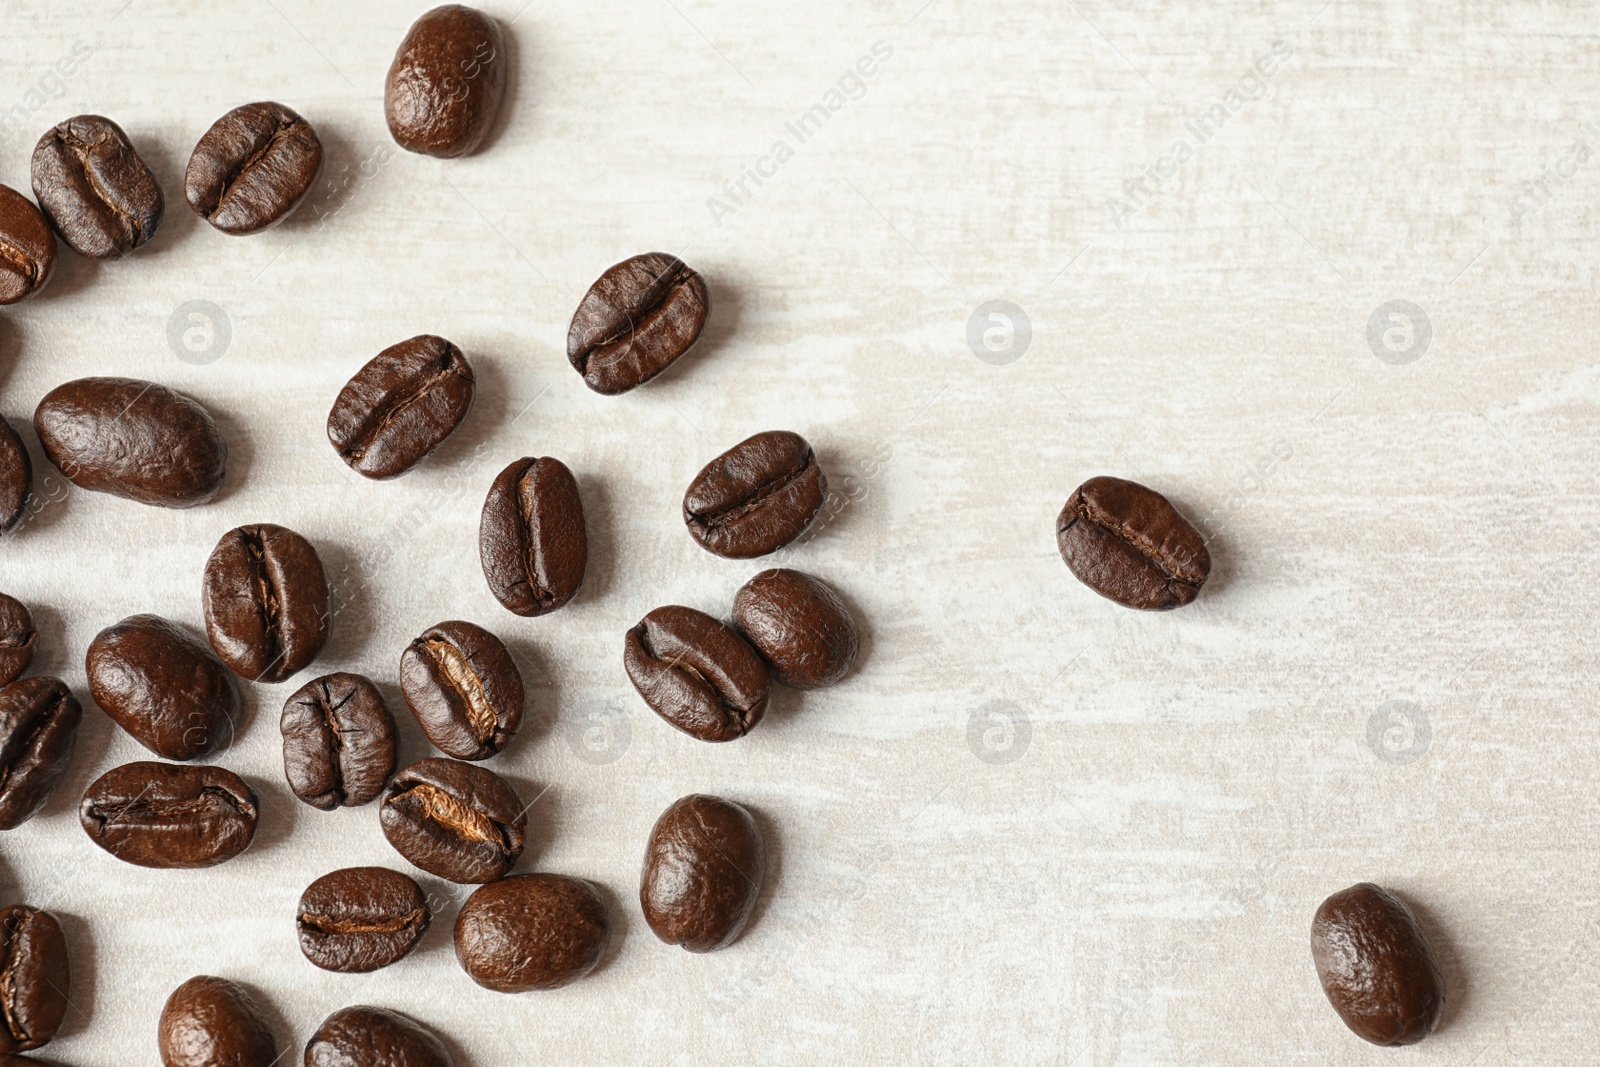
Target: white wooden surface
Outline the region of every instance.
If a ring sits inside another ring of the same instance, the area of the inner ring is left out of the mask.
[[[267,808],[256,847],[211,873],[141,872],[99,853],[76,826],[76,799],[96,774],[145,753],[91,709],[72,772],[44,815],[0,840],[4,895],[58,911],[72,935],[75,1013],[47,1057],[65,1064],[155,1063],[155,1018],[168,991],[195,972],[245,979],[269,1001],[294,1052],[324,1015],[349,1002],[396,1006],[448,1033],[462,1065],[814,1063],[1177,1065],[1592,1063],[1597,1021],[1595,629],[1597,325],[1600,41],[1582,4],[1488,0],[1233,0],[1211,4],[941,0],[485,2],[507,26],[514,69],[502,124],[480,155],[448,163],[397,152],[383,126],[382,78],[416,2],[13,0],[0,15],[0,181],[25,189],[32,141],[60,118],[99,111],[123,124],[161,179],[170,203],[158,239],[128,262],[99,266],[67,255],[44,296],[0,313],[0,412],[23,425],[46,390],[81,374],[129,374],[190,391],[217,412],[232,446],[227,493],[209,507],[174,513],[71,490],[0,548],[0,587],[34,605],[44,634],[37,665],[84,692],[83,651],[99,627],[141,610],[199,625],[199,571],[218,535],[242,521],[278,521],[312,538],[349,599],[318,670],[358,669],[386,685],[416,759],[425,749],[394,688],[399,650],[428,623],[457,616],[488,624],[512,643],[532,684],[530,725],[495,766],[536,803],[526,868],[589,876],[611,895],[618,945],[595,976],[559,992],[510,998],[475,988],[454,964],[448,887],[420,952],[372,977],[325,975],[302,961],[292,935],[293,902],[312,877],[356,861],[403,866],[369,808],[318,814],[283,786],[275,717],[294,684],[252,687],[242,737],[220,762],[247,774]],[[650,607],[676,601],[720,613],[755,567],[707,556],[679,528],[678,499],[699,466],[749,433],[777,426],[808,435],[849,504],[789,562],[837,584],[866,622],[861,668],[837,689],[781,698],[751,738],[714,748],[674,733],[637,702],[620,668],[621,634]],[[1444,959],[1450,1001],[1438,1035],[1398,1055],[1355,1040],[1322,1000],[1305,941],[1321,898],[1360,879],[1391,885],[1416,904]],[[656,942],[635,903],[642,842],[660,809],[688,791],[723,793],[758,809],[775,848],[768,891],[748,935],[726,952],[698,958]],[[1197,604],[1166,616],[1128,613],[1085,591],[1056,556],[1052,520],[1073,486],[1094,473],[1122,473],[1165,491],[1213,534],[1214,575]],[[322,419],[342,381],[381,347],[424,330],[454,338],[479,370],[478,405],[438,456],[393,484],[363,482],[326,445]],[[715,307],[705,343],[662,380],[620,399],[589,394],[564,360],[565,323],[592,278],[621,257],[652,249],[680,252],[709,279]],[[592,571],[578,601],[544,620],[514,619],[488,595],[475,558],[477,511],[492,475],[518,455],[559,455],[578,473],[591,519]],[[257,98],[293,105],[321,132],[334,182],[282,229],[242,240],[211,232],[181,200],[188,149],[219,113]],[[1008,366],[977,359],[964,336],[973,310],[994,299],[1026,310],[1032,344]],[[189,300],[222,308],[232,341],[213,363],[180,362],[167,340],[169,318]],[[1392,299],[1424,309],[1432,343],[1407,365],[1376,357],[1367,322]],[[804,143],[786,127],[838,89],[837,108]],[[878,46],[870,78],[844,77]]]

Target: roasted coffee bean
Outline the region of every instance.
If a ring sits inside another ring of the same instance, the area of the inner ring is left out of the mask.
[[[779,682],[796,689],[813,689],[837,683],[849,671],[858,654],[859,636],[853,616],[833,590],[818,580],[796,571],[781,568],[764,571],[749,580],[736,594],[733,607],[733,623],[763,657]]]
[[[320,810],[362,805],[379,796],[394,770],[396,759],[396,733],[394,720],[378,688],[368,679],[358,674],[334,673],[309,682],[286,701],[280,721],[286,778],[297,798]]]
[[[414,949],[429,927],[431,915],[422,890],[414,880],[396,871],[379,867],[357,867],[339,870],[319,878],[308,887],[300,899],[295,923],[302,952],[311,963],[325,970],[347,973],[368,973],[395,963]]]
[[[23,905],[13,905],[0,912],[0,1022],[0,1052],[20,1052],[39,1048],[51,1040],[60,1028],[69,1005],[70,969],[66,939],[58,921],[51,913]]]
[[[324,1021],[304,1048],[304,1067],[454,1067],[453,1058],[441,1040],[431,1031],[411,1018],[390,1010],[364,1006],[353,1006],[336,1011]]]
[[[765,848],[762,836],[752,814],[739,804],[717,797],[695,794],[678,799],[657,820],[649,838],[641,875],[640,902],[647,922],[660,940],[697,953],[715,951],[733,942],[745,928],[759,895],[765,868]]]
[[[0,1053],[0,1067],[50,1067],[45,1062],[38,1059],[20,1055]]]
[[[194,399],[153,383],[129,378],[96,377],[75,380],[57,387],[42,399],[34,415],[35,429],[47,457],[74,485],[158,506],[184,508],[208,502],[223,488],[227,447],[208,411]]]
[[[185,195],[192,209],[218,230],[231,235],[248,235],[270,228],[287,218],[313,188],[323,163],[323,148],[313,128],[294,111],[278,103],[262,102],[238,107],[219,118],[196,145],[185,173]]]
[[[196,765],[187,766],[141,761],[111,769],[88,787],[80,807],[80,822],[93,842],[120,860],[143,867],[170,869],[204,868],[220,864],[242,853],[253,840],[259,818],[256,795],[238,775],[221,767]]]
[[[1314,963],[1325,994],[1346,1025],[1361,1038],[1383,1047],[1416,1044],[1435,1030],[1443,1010],[1445,994],[1442,974],[1430,944],[1408,906],[1393,894],[1371,883],[1361,883],[1328,897],[1317,910],[1312,927],[1311,944]]]
[[[1160,494],[1139,484],[1103,475],[1086,481],[1074,492],[1057,519],[1057,541],[1061,555],[1073,574],[1093,591],[1124,606],[1144,610],[1169,610],[1193,601],[1210,572],[1210,558],[1203,536]]]
[[[61,239],[83,257],[113,260],[127,255],[153,238],[163,215],[164,198],[157,180],[135,150],[123,129],[110,119],[94,115],[81,115],[63,122],[45,134],[34,149],[31,165],[32,188],[41,209]]]
[[[792,542],[806,531],[821,511],[826,495],[826,479],[808,442],[790,431],[767,431],[746,439],[707,464],[692,482],[684,497],[683,514],[691,536],[705,549],[725,558],[746,559],[766,555]]]
[[[621,394],[656,377],[690,349],[700,337],[709,313],[709,295],[702,277],[677,258],[660,252],[640,255],[612,266],[595,282],[578,306],[569,328],[567,356],[590,389],[605,395]]]
[[[390,132],[400,146],[409,151],[441,158],[455,158],[472,153],[488,134],[500,107],[506,75],[505,49],[499,24],[483,12],[461,5],[445,5],[426,12],[412,26],[396,52],[385,84],[385,111]]]
[[[30,611],[20,602],[8,595],[0,594],[0,686],[7,685],[22,676],[31,662],[37,638]]]
[[[231,675],[204,646],[174,624],[156,615],[142,614],[129,617],[99,633],[88,648],[86,664],[91,694],[98,705],[140,743],[163,758],[182,761],[204,756],[229,743],[240,707],[240,695]]]
[[[485,629],[464,621],[446,621],[433,626],[411,642],[401,657],[400,678],[404,698],[430,741],[445,754],[464,760],[484,760],[501,751],[516,733],[523,715],[524,687],[520,673],[504,643]]]
[[[15,681],[0,688],[0,830],[11,830],[34,816],[54,794],[71,756],[82,709],[63,681],[49,677],[34,677]]]
[[[32,486],[32,464],[26,446],[13,426],[0,416],[0,534],[4,534],[17,527],[25,515]]]
[[[238,675],[255,681],[281,682],[312,663],[328,638],[329,610],[328,588],[323,566],[313,546],[299,534],[274,524],[239,527],[222,536],[207,561],[203,583],[203,605],[209,641],[220,659]]]
[[[771,680],[760,655],[737,632],[711,616],[691,608],[672,605],[651,610],[625,637],[624,670],[647,705],[671,725],[703,741],[724,742],[743,736],[760,723],[768,704]]]
[[[341,390],[328,416],[327,433],[330,441],[348,466],[369,478],[384,479],[401,475],[437,448],[465,419],[475,394],[474,373],[459,348],[441,337],[422,335],[389,347],[366,364]]]
[[[36,293],[46,285],[54,268],[57,251],[56,238],[43,214],[25,196],[8,186],[0,185],[0,305],[14,304]]]
[[[494,479],[481,514],[479,543],[481,564],[491,592],[504,607],[520,616],[538,616],[554,611],[569,602],[581,586],[588,558],[585,520],[577,483],[567,466],[553,458],[521,458],[508,466]]]
[[[584,880],[553,874],[532,874],[509,877],[480,887],[463,903],[454,928],[457,958],[468,975],[481,986],[507,993],[558,988],[584,977],[597,965],[609,942],[610,928],[604,902],[592,885]]]
[[[510,785],[493,772],[473,764],[431,757],[418,762],[396,775],[386,790],[380,808],[380,822],[388,840],[409,862],[436,876],[462,884],[490,882],[507,874],[525,847],[526,810]]]
[[[159,1047],[164,1067],[273,1067],[279,1055],[275,1038],[258,1002],[246,989],[227,979],[198,975],[181,984],[168,998],[159,1018]]]

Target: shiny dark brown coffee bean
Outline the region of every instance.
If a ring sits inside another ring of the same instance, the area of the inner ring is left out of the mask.
[[[1431,946],[1407,904],[1388,891],[1370,883],[1361,883],[1328,897],[1315,913],[1311,936],[1312,957],[1325,994],[1340,1017],[1355,1034],[1381,1047],[1416,1044],[1435,1030],[1443,1010],[1445,994],[1442,975]]]
[[[170,621],[151,614],[133,615],[100,632],[90,646],[85,660],[92,697],[107,714],[145,747],[168,760],[188,760],[209,754],[230,742],[241,699],[233,678],[207,648]]]
[[[98,377],[80,379],[58,386],[42,399],[34,415],[35,429],[47,457],[73,483],[83,489],[107,493],[158,506],[184,508],[208,502],[222,489],[227,448],[209,412],[194,399],[150,382],[126,378]]]
[[[17,527],[25,515],[32,486],[32,464],[26,446],[13,426],[0,416],[0,536]]]
[[[569,603],[581,585],[588,560],[585,519],[576,479],[561,461],[550,458],[521,458],[508,466],[494,479],[481,514],[479,543],[481,564],[491,592],[504,607],[521,616],[540,616]]]
[[[1203,537],[1161,494],[1136,483],[1103,475],[1086,481],[1075,491],[1056,520],[1059,552],[1075,576],[1096,593],[1127,607],[1144,610],[1169,610],[1193,601],[1210,572],[1210,557]]]
[[[81,707],[63,681],[48,677],[33,677],[12,682],[0,689],[0,830],[11,830],[34,816],[54,794],[71,756],[81,715]]]
[[[164,1067],[273,1067],[279,1057],[277,1043],[260,1005],[248,991],[232,981],[212,976],[196,976],[184,982],[168,997],[159,1018],[159,1047]]]
[[[298,533],[273,524],[238,527],[222,536],[208,559],[204,572],[202,598],[209,641],[222,662],[242,678],[279,683],[310,664],[320,652],[328,636],[329,614],[328,586],[321,561],[312,545]]]
[[[283,739],[285,775],[296,797],[319,810],[362,805],[379,796],[394,770],[396,759],[396,733],[394,720],[379,690],[369,679],[357,674],[335,673],[309,682],[286,701],[280,722]]]
[[[683,606],[666,606],[653,610],[625,636],[624,665],[628,676],[648,706],[671,725],[703,741],[724,742],[743,736],[758,724],[766,711],[770,692],[769,671],[758,653],[734,630],[705,613]]]
[[[785,431],[769,431],[752,436],[711,461],[694,479],[684,497],[683,514],[691,536],[705,549],[725,558],[746,559],[766,555],[792,542],[810,526],[823,507],[827,482],[810,446],[800,435]]]
[[[356,867],[335,871],[314,881],[301,896],[295,917],[299,943],[305,957],[321,969],[345,973],[367,973],[399,961],[416,947],[427,930],[431,916],[424,893],[414,880],[396,871],[378,867]]]
[[[484,760],[501,751],[514,736],[522,720],[525,688],[519,671],[504,643],[485,629],[464,621],[446,621],[433,626],[411,642],[401,657],[400,678],[404,698],[430,741],[445,754],[464,760]]]
[[[218,230],[231,235],[248,235],[270,228],[289,216],[313,188],[323,163],[323,148],[313,128],[294,111],[278,103],[262,102],[238,107],[219,118],[196,145],[185,173],[185,195],[193,210]]]
[[[65,936],[56,918],[48,912],[15,904],[0,911],[0,1022],[0,1052],[19,1052],[37,1049],[50,1041],[59,1030],[70,1002],[70,967]]]
[[[61,239],[80,255],[100,260],[124,257],[153,238],[163,215],[164,198],[158,182],[135,150],[124,131],[114,121],[97,115],[81,115],[63,122],[45,134],[34,149],[31,165],[32,187],[41,209]]]
[[[242,853],[253,840],[259,817],[256,795],[238,775],[217,766],[179,765],[142,761],[113,768],[90,785],[80,806],[80,823],[93,842],[116,858],[137,866],[165,869],[203,868],[220,864]]]
[[[812,689],[835,684],[849,672],[858,654],[859,638],[854,618],[835,592],[817,579],[796,571],[781,568],[764,571],[752,578],[737,592],[733,607],[733,623],[763,657],[779,682],[796,689]]]
[[[743,806],[718,797],[695,794],[681,798],[665,811],[655,823],[648,842],[641,875],[640,902],[647,922],[660,940],[699,953],[714,951],[732,943],[745,928],[758,898],[765,870],[765,844],[754,818]]]
[[[7,685],[23,675],[31,662],[37,640],[37,634],[29,610],[19,601],[5,594],[0,594],[0,686]]]
[[[429,10],[414,23],[399,47],[386,77],[385,110],[389,129],[396,142],[405,150],[442,158],[457,158],[475,151],[489,131],[501,104],[506,74],[505,48],[498,22],[481,11],[461,5],[446,5]]]
[[[700,337],[709,313],[709,295],[702,277],[677,258],[663,253],[648,253],[612,266],[593,284],[576,311],[569,327],[567,356],[590,389],[609,396],[628,391],[656,377],[691,348]]]
[[[453,760],[431,758],[420,761],[396,775],[385,792],[380,809],[381,824],[388,841],[410,862],[433,875],[462,884],[490,882],[507,874],[525,847],[526,810],[509,783],[485,768]]]
[[[463,904],[455,924],[455,946],[459,962],[470,977],[481,986],[501,992],[512,993],[559,988],[585,976],[597,965],[609,942],[610,928],[604,902],[591,884],[583,880],[554,874],[532,874],[510,877],[480,887]]]
[[[46,285],[53,271],[57,253],[56,238],[44,216],[25,196],[8,186],[0,185],[0,305],[14,304],[36,293]]]
[[[387,479],[404,473],[438,447],[465,419],[475,394],[474,372],[458,348],[442,338],[423,334],[385,349],[352,377],[338,395],[327,419],[329,440],[349,467],[372,479]]]
[[[386,1009],[354,1005],[335,1012],[324,1021],[304,1048],[304,1067],[454,1067],[453,1058],[443,1043],[433,1032],[409,1017]]]

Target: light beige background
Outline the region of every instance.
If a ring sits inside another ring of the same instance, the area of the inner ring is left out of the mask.
[[[88,111],[119,120],[161,179],[170,203],[157,239],[128,262],[96,266],[67,253],[45,295],[0,313],[0,412],[23,426],[47,389],[82,374],[131,374],[191,392],[214,410],[231,443],[228,489],[213,505],[176,513],[64,488],[25,428],[48,504],[0,549],[0,587],[34,605],[43,632],[37,666],[84,692],[83,652],[100,627],[145,610],[198,626],[200,568],[219,535],[240,522],[277,521],[311,537],[334,575],[343,607],[318,670],[361,670],[383,683],[405,727],[405,759],[426,751],[394,688],[399,651],[425,625],[453,616],[488,624],[514,647],[530,683],[529,724],[494,767],[532,801],[532,843],[520,867],[594,878],[612,900],[616,945],[594,976],[558,992],[509,998],[477,989],[455,965],[449,935],[458,895],[436,880],[436,925],[414,957],[371,977],[322,974],[299,957],[290,917],[305,883],[351,862],[406,865],[384,842],[372,807],[323,814],[296,803],[282,782],[276,716],[295,683],[249,687],[243,732],[220,762],[247,775],[266,809],[256,847],[214,872],[142,872],[95,850],[75,823],[76,800],[96,774],[145,752],[90,708],[73,769],[44,815],[0,840],[5,895],[58,911],[72,936],[75,1012],[48,1057],[68,1064],[155,1063],[155,1018],[168,991],[196,972],[244,979],[272,1005],[291,1063],[320,1018],[349,1002],[402,1008],[448,1034],[461,1065],[839,1063],[1136,1065],[1590,1063],[1597,1043],[1595,588],[1597,335],[1600,41],[1583,4],[1313,0],[1206,3],[638,0],[485,4],[506,25],[513,72],[503,119],[484,152],[448,163],[397,152],[382,122],[382,76],[419,3],[27,0],[0,14],[0,181],[26,189],[31,143],[53,122]],[[837,689],[779,696],[756,734],[715,748],[673,732],[637,701],[620,667],[622,633],[651,607],[677,601],[720,614],[758,565],[711,558],[680,529],[680,493],[704,461],[751,433],[779,426],[809,437],[840,496],[826,529],[783,559],[838,586],[866,628],[859,670]],[[1414,1051],[1375,1050],[1350,1035],[1322,999],[1306,948],[1311,913],[1327,893],[1370,878],[1411,899],[1439,947],[1450,989],[1443,1029]],[[729,795],[759,811],[774,857],[755,923],[729,951],[698,958],[655,941],[635,902],[642,843],[661,808],[691,790]],[[1098,472],[1131,476],[1170,495],[1212,536],[1214,575],[1196,604],[1164,616],[1126,612],[1079,586],[1056,555],[1052,520],[1075,484]],[[322,428],[339,385],[381,347],[426,330],[459,342],[480,374],[477,406],[445,448],[398,482],[366,483],[337,461]],[[656,383],[618,399],[589,394],[563,356],[567,318],[592,279],[621,257],[656,249],[681,253],[709,279],[715,310],[701,347]],[[495,472],[520,455],[558,455],[578,473],[590,519],[591,572],[577,601],[543,620],[513,618],[488,595],[475,554],[478,507]],[[293,221],[250,239],[213,233],[182,202],[181,173],[192,143],[226,109],[258,98],[287,102],[314,123],[328,149],[327,181]],[[1008,366],[981,361],[965,340],[970,315],[989,300],[1010,300],[1031,318],[1032,344]],[[175,309],[200,299],[223,310],[232,341],[213,363],[180,362],[166,336]],[[786,131],[880,42],[890,54],[805,144]],[[794,154],[738,204],[723,190],[783,138]],[[1390,300],[1414,301],[1432,324],[1425,351],[1399,320],[1368,321]],[[1217,105],[1227,120],[1201,145],[1185,125]],[[66,78],[49,72],[81,42],[93,51]]]

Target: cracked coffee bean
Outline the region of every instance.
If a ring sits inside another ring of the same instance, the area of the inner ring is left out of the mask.
[[[492,126],[501,104],[506,75],[505,49],[499,24],[484,12],[460,5],[445,5],[426,12],[411,27],[396,53],[385,82],[385,112],[390,132],[400,146],[409,151],[441,158],[454,158],[470,154],[480,145]]]
[[[314,881],[300,897],[295,923],[302,952],[311,963],[325,970],[346,973],[366,973],[380,969],[401,960],[416,947],[429,927],[431,915],[423,892],[414,880],[396,871],[379,867],[354,867],[335,871]]]
[[[1085,482],[1074,492],[1057,519],[1058,550],[1075,576],[1096,593],[1127,607],[1143,610],[1169,610],[1192,602],[1208,576],[1211,562],[1203,536],[1161,494],[1131,481],[1101,475]]]
[[[89,647],[86,663],[91,694],[96,703],[117,723],[144,746],[163,758],[184,761],[207,755],[229,743],[240,708],[240,695],[232,676],[207,648],[173,623],[156,615],[142,614],[129,617],[99,633]]]
[[[381,825],[388,840],[407,860],[428,873],[462,884],[490,882],[507,874],[525,847],[526,810],[511,786],[496,774],[474,764],[429,757],[398,773],[385,791],[380,810]]]
[[[48,801],[59,784],[74,748],[82,707],[60,679],[40,676],[14,681],[0,689],[0,830],[12,830],[34,816]]]
[[[279,1058],[278,1046],[259,1003],[247,990],[232,981],[212,976],[196,976],[182,983],[168,998],[159,1017],[159,1047],[164,1067],[273,1067]]]
[[[400,683],[405,700],[430,741],[445,754],[464,760],[484,760],[500,752],[514,736],[522,720],[525,688],[519,670],[503,643],[489,631],[465,621],[446,621],[432,627],[410,643],[400,659]]]
[[[760,722],[768,705],[770,690],[769,673],[759,654],[736,631],[714,618],[695,609],[673,605],[654,609],[625,638],[624,665],[628,676],[648,706],[671,725],[703,741],[722,742],[744,736]]]
[[[386,1009],[364,1006],[353,1006],[339,1010],[326,1018],[304,1048],[304,1067],[454,1067],[453,1058],[443,1043],[433,1032],[409,1017]]]
[[[607,396],[629,391],[662,373],[698,341],[709,315],[709,295],[702,277],[674,256],[650,252],[613,265],[593,285],[578,306],[569,327],[568,358],[590,389]]]
[[[271,101],[239,106],[217,120],[196,145],[185,173],[185,195],[192,209],[219,231],[232,235],[253,234],[272,227],[289,216],[313,188],[323,163],[323,148],[313,128],[293,110]]]
[[[43,214],[24,195],[5,185],[0,185],[0,305],[14,304],[36,293],[46,285],[53,271],[57,253],[56,238]]]
[[[812,689],[832,685],[844,677],[856,660],[860,640],[854,618],[834,591],[818,580],[795,570],[778,568],[765,571],[750,579],[735,595],[732,622],[767,662],[777,680],[794,689]]]
[[[21,676],[31,663],[37,639],[37,634],[29,610],[19,601],[5,594],[0,594],[0,686],[7,685]]]
[[[202,600],[210,645],[225,665],[243,678],[271,683],[282,682],[308,665],[318,656],[327,638],[329,618],[328,588],[323,566],[313,546],[299,534],[272,524],[236,527],[221,538],[208,559],[204,573]]]
[[[253,840],[259,817],[256,795],[235,773],[216,766],[178,765],[141,761],[113,768],[90,785],[80,806],[80,823],[92,841],[115,857],[136,866],[165,869],[203,868],[220,864],[242,853]]]
[[[387,348],[361,368],[341,390],[327,418],[327,436],[339,455],[350,467],[368,478],[385,479],[401,475],[437,448],[463,422],[471,406],[475,390],[475,374],[460,350],[447,340],[432,335],[420,335]]]
[[[532,617],[552,612],[568,603],[580,588],[588,560],[585,520],[577,483],[569,469],[556,458],[524,458],[512,462],[497,476],[488,493],[481,516],[479,544],[481,564],[491,592],[502,605],[517,615]]]
[[[15,529],[25,516],[32,487],[32,463],[24,442],[10,422],[0,416],[0,536]]]
[[[320,810],[365,804],[379,796],[394,770],[397,748],[395,722],[378,688],[368,679],[358,674],[334,673],[309,682],[286,701],[280,721],[286,779],[297,798]]]
[[[1366,1041],[1382,1046],[1410,1045],[1422,1040],[1434,1030],[1442,1014],[1445,996],[1443,978],[1433,950],[1408,906],[1387,890],[1370,883],[1361,883],[1328,897],[1316,911],[1311,934],[1313,961],[1326,996],[1347,1027]]]
[[[732,943],[745,928],[759,895],[765,869],[765,844],[753,816],[743,806],[719,797],[695,794],[681,798],[666,810],[655,823],[648,842],[641,878],[640,903],[647,922],[660,940],[699,953],[714,951]]]
[[[45,1045],[57,1034],[70,1002],[70,970],[67,943],[59,921],[49,912],[18,904],[0,910],[0,1022],[0,1053],[29,1051]]]
[[[800,435],[787,431],[767,431],[746,439],[707,464],[693,480],[684,497],[683,516],[692,537],[705,549],[724,558],[745,559],[766,555],[794,541],[807,530],[821,511],[826,495],[826,479],[808,442]]]
[[[150,240],[156,232],[164,212],[164,196],[154,176],[137,153],[125,132],[112,120],[96,115],[81,115],[64,121],[46,133],[38,142],[31,161],[31,180],[34,193],[43,213],[62,240],[81,256],[103,260],[124,257]]]
[[[578,878],[543,873],[508,877],[476,889],[461,907],[454,930],[457,959],[470,977],[481,986],[506,994],[553,989],[572,983],[594,970],[609,943],[610,925],[603,900],[591,884]]]

